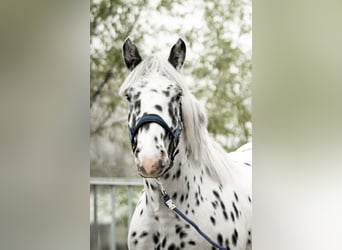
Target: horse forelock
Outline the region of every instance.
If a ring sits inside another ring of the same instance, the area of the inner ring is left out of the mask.
[[[182,90],[187,89],[185,85],[181,75],[179,73],[168,61],[164,60],[159,57],[155,56],[150,56],[143,60],[128,76],[123,83],[119,91],[119,95],[124,95],[126,90],[130,88],[130,87],[134,88],[134,84],[138,82],[140,78],[146,77],[152,74],[158,74],[161,76],[165,77],[173,82],[179,86]]]

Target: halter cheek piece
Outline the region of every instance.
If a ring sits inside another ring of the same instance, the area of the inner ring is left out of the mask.
[[[175,155],[175,150],[179,141],[179,137],[181,133],[183,126],[182,121],[183,120],[179,119],[178,124],[175,130],[172,130],[169,126],[163,119],[163,118],[158,115],[154,114],[148,114],[141,117],[134,126],[132,129],[129,125],[128,127],[129,135],[131,143],[132,148],[134,148],[134,139],[138,132],[141,127],[145,124],[152,123],[156,123],[163,127],[168,134],[171,135],[172,140],[171,157],[172,162]]]

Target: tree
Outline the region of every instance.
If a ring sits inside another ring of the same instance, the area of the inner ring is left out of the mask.
[[[251,57],[250,48],[241,45],[241,39],[250,37],[251,31],[251,0],[237,1],[210,1],[206,0],[191,2],[162,0],[151,2],[146,0],[130,1],[92,0],[91,5],[90,18],[91,44],[90,48],[91,60],[91,87],[90,91],[91,101],[91,176],[112,176],[135,175],[127,134],[126,119],[127,112],[124,100],[118,95],[118,90],[128,72],[124,65],[121,55],[121,46],[127,36],[131,36],[134,41],[141,49],[142,54],[149,54],[163,51],[167,53],[173,43],[181,36],[186,40],[189,52],[183,71],[193,92],[201,101],[205,102],[208,114],[208,130],[228,150],[233,150],[247,141],[251,138]]]

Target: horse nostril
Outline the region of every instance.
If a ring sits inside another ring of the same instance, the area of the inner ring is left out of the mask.
[[[139,148],[136,149],[134,153],[135,155],[136,158],[141,150],[140,146]]]
[[[162,148],[160,151],[162,157],[165,157],[165,153],[166,154],[164,150]]]

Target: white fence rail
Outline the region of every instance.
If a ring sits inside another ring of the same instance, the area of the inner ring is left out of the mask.
[[[112,178],[90,178],[90,186],[92,194],[93,202],[93,231],[94,237],[90,237],[95,241],[91,244],[93,249],[91,250],[100,250],[100,245],[98,241],[99,232],[98,227],[98,208],[97,204],[98,189],[104,187],[110,188],[111,206],[112,217],[111,226],[111,250],[116,250],[116,237],[115,239],[116,232],[115,213],[115,209],[116,187],[127,187],[128,207],[128,225],[130,225],[130,222],[133,211],[132,196],[132,188],[136,186],[142,186],[143,184],[142,179],[134,179]]]

